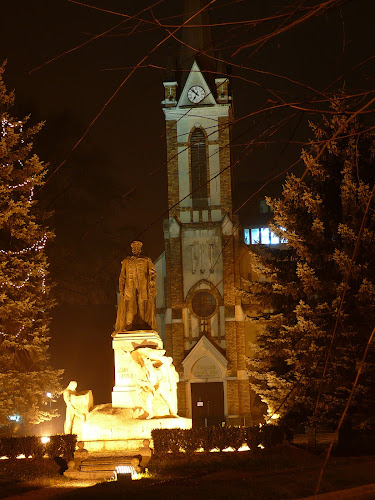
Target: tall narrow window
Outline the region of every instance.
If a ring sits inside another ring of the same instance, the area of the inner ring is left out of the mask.
[[[206,152],[206,139],[202,129],[196,128],[191,135],[190,143],[191,151],[191,165],[192,193],[193,207],[197,208],[202,207],[207,205],[208,191],[207,159]]]

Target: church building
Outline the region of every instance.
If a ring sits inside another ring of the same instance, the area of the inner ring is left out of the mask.
[[[238,290],[240,286],[240,261],[243,254],[243,237],[238,219],[232,212],[232,182],[230,140],[232,115],[232,101],[230,81],[222,64],[208,55],[214,54],[206,10],[189,22],[190,28],[182,28],[181,45],[177,61],[169,60],[170,66],[164,86],[164,98],[162,106],[166,122],[166,134],[169,218],[164,221],[165,251],[155,263],[157,274],[157,314],[158,330],[163,338],[167,355],[172,356],[179,375],[178,396],[179,415],[193,418],[193,425],[210,425],[224,422],[250,424],[253,399],[246,370],[245,319]],[[185,4],[185,20],[201,8],[200,0],[187,0]]]

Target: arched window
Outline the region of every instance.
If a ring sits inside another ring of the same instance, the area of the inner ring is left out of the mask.
[[[191,180],[193,207],[200,207],[207,204],[208,192],[207,158],[206,151],[206,139],[202,129],[196,128],[191,135],[190,141],[191,155]]]

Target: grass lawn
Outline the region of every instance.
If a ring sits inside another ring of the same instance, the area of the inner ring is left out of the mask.
[[[123,498],[128,497],[142,499],[150,495],[155,499],[163,498],[174,499],[247,499],[252,500],[275,499],[295,499],[313,494],[323,457],[292,446],[283,446],[272,450],[260,450],[255,453],[248,452],[228,453],[195,454],[191,457],[184,455],[160,457],[153,457],[149,464],[150,477],[135,481],[126,481],[108,482],[90,486],[86,483],[75,489],[60,495],[57,488],[55,499],[64,498],[73,500],[77,498]],[[68,487],[76,484],[59,475],[59,467],[54,461],[46,459],[38,460],[0,460],[0,499],[32,489],[54,486]],[[321,491],[333,491],[375,482],[375,456],[361,456],[357,457],[332,457],[324,475]]]

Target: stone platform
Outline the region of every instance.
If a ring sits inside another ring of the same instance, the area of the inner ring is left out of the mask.
[[[85,443],[81,441],[77,443],[77,448],[74,453],[74,459],[68,462],[68,470],[64,471],[64,476],[73,480],[95,481],[97,482],[118,479],[119,474],[123,477],[133,478],[133,474],[143,472],[151,459],[152,453],[149,439],[144,439],[141,447],[137,450],[105,451],[98,451],[90,453],[85,445]]]
[[[82,423],[81,431],[78,439],[84,441],[86,449],[91,452],[133,450],[138,450],[143,444],[143,440],[147,439],[151,440],[151,430],[161,428],[174,428],[189,429],[192,425],[191,419],[184,418],[176,416],[148,419],[136,419],[132,418],[134,410],[125,408],[115,408],[110,404],[96,405],[93,410],[87,415],[86,421]]]
[[[144,469],[139,466],[140,459],[133,456],[96,456],[94,455],[83,461],[78,468],[70,468],[64,472],[64,476],[70,479],[79,480],[105,481],[117,479],[117,472],[123,470],[130,474],[135,471],[140,471]]]

